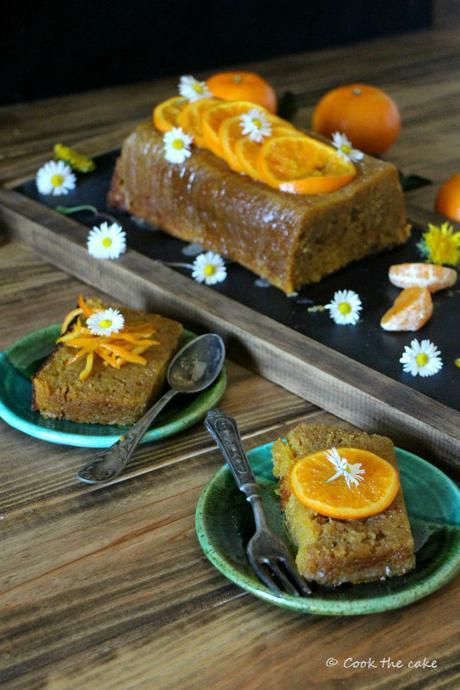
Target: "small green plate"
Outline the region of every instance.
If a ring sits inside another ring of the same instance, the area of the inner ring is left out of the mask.
[[[377,582],[357,585],[344,585],[331,589],[315,586],[312,596],[299,598],[288,595],[277,597],[256,578],[247,561],[245,547],[254,530],[251,510],[242,493],[238,491],[228,466],[224,466],[215,474],[200,496],[196,511],[196,530],[201,545],[206,555],[216,568],[237,585],[270,603],[299,612],[323,615],[358,615],[376,613],[405,606],[432,593],[444,585],[460,571],[460,492],[454,483],[438,469],[419,457],[401,449],[396,449],[402,484],[416,546],[416,568],[411,573]],[[279,500],[275,492],[276,484],[272,475],[271,442],[254,449],[247,454],[259,484],[268,519],[272,529],[288,542],[279,505]]]
[[[51,352],[59,333],[59,325],[53,325],[31,333],[17,341],[4,352],[0,353],[0,417],[9,425],[36,438],[54,443],[83,447],[96,448],[109,447],[118,440],[120,435],[127,431],[127,427],[113,425],[81,424],[63,420],[46,419],[31,409],[32,395],[31,377],[41,363]],[[217,404],[225,391],[227,378],[225,367],[215,383],[203,392],[195,395],[180,395],[160,414],[154,426],[146,433],[141,442],[144,443],[158,440],[177,433],[189,427],[203,418],[208,410]],[[196,337],[194,333],[184,330],[181,345]]]

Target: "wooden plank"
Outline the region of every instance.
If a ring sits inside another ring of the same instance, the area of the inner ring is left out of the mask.
[[[197,324],[200,328],[217,330],[226,340],[230,356],[272,381],[358,426],[383,433],[433,461],[458,465],[460,446],[460,413],[445,406],[306,337],[211,290],[132,250],[115,262],[94,261],[89,258],[85,246],[86,228],[13,191],[0,189],[0,219],[15,237],[25,242],[46,259],[90,284],[113,295],[130,306],[163,311],[183,321],[186,325]]]

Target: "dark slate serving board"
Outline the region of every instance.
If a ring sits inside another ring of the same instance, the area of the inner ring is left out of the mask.
[[[354,263],[317,284],[303,287],[296,296],[287,297],[278,289],[268,286],[253,273],[234,262],[228,264],[228,276],[225,282],[211,288],[327,346],[423,393],[460,412],[460,369],[455,367],[454,360],[460,356],[460,284],[451,289],[434,294],[434,314],[426,326],[417,333],[386,333],[379,325],[380,317],[390,306],[400,291],[388,281],[388,267],[395,263],[421,260],[416,246],[423,228],[415,227],[410,241],[402,247]],[[117,218],[127,233],[128,246],[145,255],[164,262],[193,263],[195,247],[170,236],[127,214],[107,207],[106,199],[117,151],[96,158],[96,171],[88,175],[79,175],[77,189],[65,196],[53,197],[39,195],[33,179],[17,188],[19,192],[50,207],[89,204]],[[432,340],[442,352],[444,367],[439,374],[425,379],[404,374],[399,359],[405,347],[414,338]],[[352,289],[360,295],[363,303],[362,317],[356,326],[337,326],[330,318],[327,311],[309,312],[308,307],[315,305],[326,305],[338,289]],[[95,224],[94,215],[84,211],[71,216],[89,227]],[[190,276],[188,269],[176,268],[183,273]]]

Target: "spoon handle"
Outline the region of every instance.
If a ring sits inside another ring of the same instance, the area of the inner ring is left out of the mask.
[[[87,464],[78,472],[77,477],[80,481],[90,484],[109,481],[115,478],[121,472],[128,462],[137,446],[151,424],[157,416],[170,400],[175,396],[178,391],[171,388],[143,415],[133,427],[112,446],[97,453],[91,462]]]

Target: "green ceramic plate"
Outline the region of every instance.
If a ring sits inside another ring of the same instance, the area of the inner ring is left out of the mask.
[[[213,565],[240,587],[271,603],[300,612],[327,615],[357,615],[374,613],[402,607],[428,595],[443,586],[460,571],[460,492],[452,481],[438,469],[422,459],[398,448],[397,453],[402,483],[417,551],[416,558],[416,569],[406,575],[368,584],[346,585],[333,589],[315,587],[314,593],[309,598],[299,598],[288,595],[277,597],[255,577],[246,559],[245,547],[254,530],[251,510],[242,493],[238,491],[228,467],[224,466],[217,472],[201,494],[196,511],[196,530],[202,548]],[[260,486],[269,522],[274,530],[287,541],[271,469],[271,443],[251,450],[248,456]]]
[[[59,325],[53,325],[29,334],[16,342],[8,349],[0,355],[0,417],[11,426],[32,436],[50,442],[83,447],[102,448],[112,445],[126,431],[127,427],[112,425],[80,424],[64,420],[48,420],[31,410],[32,388],[30,378],[43,360],[52,350],[59,333]],[[226,372],[224,368],[216,381],[210,388],[196,395],[180,395],[161,413],[153,427],[143,436],[142,443],[155,441],[180,432],[202,419],[210,408],[216,405],[224,393],[226,385]],[[186,330],[182,336],[183,344],[195,337],[194,333]]]

